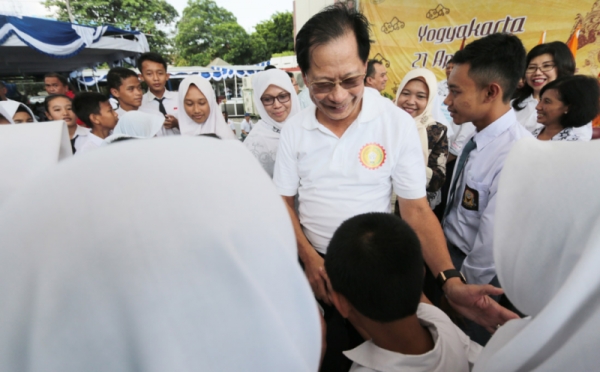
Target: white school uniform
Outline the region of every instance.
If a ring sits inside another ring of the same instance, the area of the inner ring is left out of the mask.
[[[81,148],[87,141],[88,140],[88,136],[91,132],[91,128],[87,128],[77,125],[77,127],[73,137],[71,140],[73,141],[73,148],[74,146],[76,152],[78,152]]]
[[[87,152],[91,151],[103,145],[104,140],[101,138],[95,135],[90,131],[87,136],[87,139],[81,146],[77,151],[75,155],[80,155]]]
[[[178,94],[179,93],[166,90],[163,95],[164,100],[162,102],[167,114],[179,119]],[[141,111],[153,114],[164,115],[159,110],[159,102],[155,100],[156,96],[152,92],[148,91],[143,95],[142,104],[139,109]],[[167,129],[163,127],[157,136],[181,135],[179,128],[175,128]]]
[[[421,146],[413,118],[386,98],[365,88],[361,113],[340,138],[316,120],[315,110],[307,109],[290,119],[282,129],[274,172],[274,182],[281,196],[299,196],[299,218],[306,236],[317,251],[326,253],[327,246],[334,232],[343,221],[358,214],[370,212],[391,212],[390,201],[392,190],[400,197],[407,199],[418,199],[426,196],[426,175]]]
[[[469,284],[488,284],[496,274],[494,263],[492,242],[494,225],[494,216],[496,205],[496,196],[501,172],[506,158],[512,147],[519,139],[532,136],[525,128],[518,123],[513,108],[480,132],[476,132],[473,136],[476,146],[470,153],[461,176],[455,174],[451,185],[451,191],[458,181],[453,204],[447,206],[450,210],[443,223],[443,227],[446,238],[466,255],[461,271]]]
[[[470,340],[468,336],[453,323],[446,314],[434,306],[424,303],[420,303],[416,313],[422,325],[430,332],[434,342],[434,348],[425,354],[419,355],[407,355],[383,349],[377,346],[371,341],[367,341],[352,350],[343,353],[354,362],[349,372],[374,372],[378,371],[391,372],[401,372],[405,371],[416,372],[443,372],[447,371],[458,372],[468,372],[482,349],[480,345]]]

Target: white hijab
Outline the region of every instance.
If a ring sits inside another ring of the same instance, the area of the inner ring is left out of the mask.
[[[394,103],[397,104],[399,96],[404,88],[410,81],[420,77],[424,79],[429,90],[428,101],[423,113],[414,118],[417,128],[422,146],[425,163],[427,167],[429,155],[427,127],[436,123],[432,113],[434,108],[434,103],[437,93],[437,81],[435,75],[430,70],[423,68],[419,68],[414,70],[409,71],[405,76],[398,88]]]
[[[295,115],[301,110],[298,97],[287,73],[278,69],[273,69],[261,72],[253,76],[252,82],[254,103],[259,113],[261,119],[254,127],[244,142],[245,145],[259,161],[268,174],[272,177],[281,130],[287,121]],[[260,98],[270,85],[274,85],[286,91],[291,94],[291,107],[289,115],[284,122],[279,123],[270,117]]]
[[[219,106],[217,103],[214,91],[209,81],[199,76],[187,76],[181,83],[179,87],[178,98],[179,107],[182,112],[179,116],[179,126],[182,135],[193,136],[197,136],[201,134],[216,134],[222,139],[236,139],[234,134],[225,122]],[[205,95],[210,107],[210,113],[205,123],[201,124],[197,124],[185,111],[185,107],[184,103],[185,97],[191,84],[193,84]]]
[[[499,329],[484,349],[475,365],[474,371],[596,371],[600,363],[598,348],[600,342],[600,295],[600,198],[593,196],[600,183],[600,174],[592,170],[600,169],[600,141],[569,143],[523,139],[514,146],[505,163],[500,180],[495,220],[494,255],[499,280],[507,296],[518,309],[531,317],[510,321]]]
[[[29,107],[19,102],[10,100],[11,101],[0,101],[0,114],[6,117],[6,118],[11,124],[15,124],[13,118],[17,111],[20,106],[22,106],[28,111],[32,118],[34,123],[38,121],[35,116]]]
[[[294,232],[285,207],[271,181],[240,142],[199,137],[161,137],[151,141],[134,141],[128,146],[114,146],[65,162],[16,193],[0,211],[0,371],[101,371],[122,372],[134,370],[148,372],[173,371],[314,371],[318,369],[321,333],[317,306],[308,283],[298,263]],[[103,191],[90,196],[90,186]]]
[[[151,138],[156,136],[158,132],[162,129],[164,121],[164,117],[135,110],[126,112],[124,115],[119,117],[119,120],[111,135],[104,140],[105,143],[110,143],[119,138]]]

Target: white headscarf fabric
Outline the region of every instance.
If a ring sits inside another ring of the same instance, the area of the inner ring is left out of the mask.
[[[158,132],[162,129],[164,121],[164,117],[143,112],[135,110],[137,111],[129,111],[119,118],[119,120],[113,131],[112,135],[104,139],[105,143],[110,143],[116,139],[125,137],[132,138],[151,138],[156,136]]]
[[[474,371],[596,371],[600,363],[598,348],[600,344],[600,286],[600,198],[592,196],[600,183],[600,173],[593,171],[600,168],[600,142],[593,141],[585,143],[549,142],[524,139],[514,146],[504,165],[499,186],[497,209],[495,218],[494,255],[499,280],[507,296],[518,309],[531,317],[510,321],[499,329],[484,349],[475,365]]]
[[[10,100],[11,101],[0,101],[0,114],[6,117],[6,118],[11,124],[15,124],[13,118],[17,111],[20,105],[28,111],[32,118],[34,122],[38,122],[35,116],[29,107],[19,102]]]
[[[408,71],[398,88],[394,103],[397,104],[399,96],[404,88],[410,81],[420,77],[424,79],[429,90],[428,101],[426,106],[422,114],[414,118],[420,138],[424,156],[425,163],[427,166],[429,154],[427,128],[428,126],[436,123],[432,113],[434,109],[434,102],[437,95],[437,81],[435,75],[430,70],[423,68]]]
[[[268,174],[272,177],[281,130],[287,121],[301,110],[298,97],[287,73],[278,69],[273,69],[261,72],[253,76],[252,85],[254,89],[253,96],[255,105],[260,115],[261,119],[254,127],[244,142],[245,145],[259,161]],[[286,121],[279,123],[271,118],[260,99],[270,85],[274,85],[286,91],[291,94],[291,109]]]
[[[199,76],[188,76],[180,82],[178,102],[181,112],[178,118],[180,130],[182,135],[191,136],[197,136],[201,134],[216,134],[222,139],[236,139],[232,131],[226,123],[224,119],[219,106],[217,103],[214,91],[209,81]],[[210,106],[210,113],[205,123],[201,124],[197,124],[185,111],[185,107],[184,103],[185,97],[191,84],[195,85],[205,96]]]
[[[64,163],[13,195],[0,212],[0,371],[103,371],[122,372],[135,370],[148,372],[171,371],[317,371],[319,362],[321,333],[317,306],[308,283],[298,263],[294,232],[285,207],[271,181],[240,142],[211,138],[161,137],[151,141],[134,141],[128,146],[113,146]],[[91,186],[100,192],[90,195]]]
[[[28,123],[20,125],[0,125],[0,205],[14,192],[18,190],[41,173],[56,166],[58,162],[73,155],[67,127],[63,120],[40,123]],[[5,240],[0,235],[0,247]]]

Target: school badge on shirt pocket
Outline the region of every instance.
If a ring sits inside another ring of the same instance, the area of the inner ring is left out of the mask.
[[[367,169],[374,170],[380,168],[384,163],[386,159],[386,152],[382,145],[375,143],[368,143],[362,147],[359,153],[359,160],[362,165]]]
[[[466,184],[462,199],[462,207],[468,210],[479,211],[479,192],[476,190],[471,188]]]

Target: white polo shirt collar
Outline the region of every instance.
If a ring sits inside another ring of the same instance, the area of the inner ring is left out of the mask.
[[[377,117],[377,112],[375,109],[379,105],[373,103],[374,98],[370,95],[374,94],[371,90],[379,94],[376,90],[365,87],[363,93],[360,112],[357,118],[351,125],[353,125],[356,123],[367,123],[372,121]],[[314,110],[313,114],[309,116],[309,120],[304,120],[302,124],[303,127],[308,130],[312,130],[320,128],[326,129],[326,133],[332,133],[327,128],[318,121],[316,117],[317,107],[313,107],[310,109]]]

